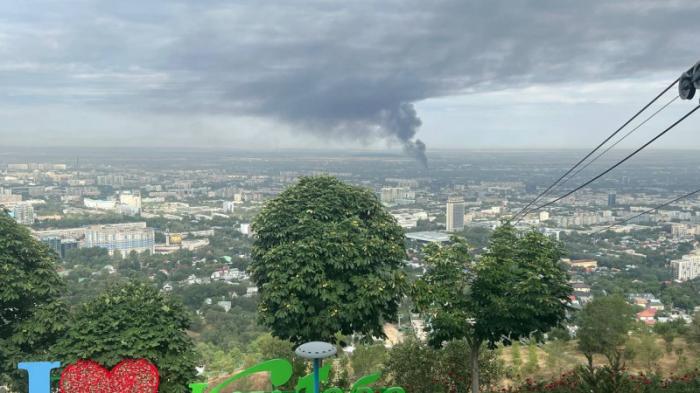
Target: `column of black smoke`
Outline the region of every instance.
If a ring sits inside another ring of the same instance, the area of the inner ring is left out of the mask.
[[[407,103],[400,103],[397,107],[382,111],[380,122],[383,128],[389,135],[397,138],[402,144],[405,152],[414,157],[421,163],[424,168],[428,168],[428,163],[425,151],[427,146],[419,139],[415,138],[417,130],[422,124],[421,120],[418,117],[413,104]]]

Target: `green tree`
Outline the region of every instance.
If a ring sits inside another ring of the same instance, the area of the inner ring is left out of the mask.
[[[160,392],[164,393],[181,392],[189,392],[188,384],[194,381],[196,374],[195,367],[197,359],[193,343],[186,333],[189,323],[185,307],[147,284],[129,283],[124,285],[114,286],[91,301],[83,305],[73,316],[66,334],[52,349],[64,364],[72,363],[79,359],[92,359],[110,368],[125,358],[146,358],[157,366],[161,377]]]
[[[432,348],[412,337],[403,342],[393,346],[390,352],[385,365],[385,376],[388,380],[388,383],[403,387],[407,392],[416,393],[435,393],[442,390],[436,390],[437,379],[434,377],[439,368],[437,354]]]
[[[687,326],[684,320],[679,318],[675,320],[663,323],[658,323],[654,325],[653,330],[654,332],[662,337],[665,343],[665,349],[668,354],[673,353],[673,343],[676,337],[684,334],[687,330]]]
[[[465,392],[469,390],[471,383],[471,369],[470,358],[471,348],[469,344],[466,340],[454,340],[445,344],[443,348],[437,350],[438,362],[436,379],[441,382],[446,392],[458,391],[459,392]],[[489,391],[493,388],[504,375],[504,364],[499,358],[497,351],[490,350],[483,344],[479,354],[480,384],[483,388]]]
[[[569,348],[567,342],[563,340],[557,339],[558,340],[549,341],[543,348],[547,355],[545,360],[548,370],[553,371],[557,374],[561,374],[565,368],[570,368],[572,364],[574,364],[575,360],[568,352]]]
[[[688,328],[687,332],[687,336],[689,340],[695,344],[700,344],[700,313],[695,313],[693,317],[692,321]]]
[[[381,370],[387,357],[387,352],[382,344],[374,344],[370,345],[357,345],[350,358],[350,362],[353,372],[353,376],[355,380],[372,373]]]
[[[305,376],[308,361],[298,358],[294,352],[294,344],[289,341],[276,338],[268,333],[260,336],[251,343],[250,350],[259,355],[259,361],[263,361],[273,359],[286,359],[293,365],[293,374],[289,381],[284,385],[287,389],[282,390],[292,390],[296,385],[299,378]]]
[[[656,342],[656,336],[647,332],[642,332],[635,337],[630,343],[630,346],[634,349],[635,357],[647,371],[652,372],[657,367],[657,362],[663,355],[663,351]]]
[[[426,393],[457,392],[463,392],[469,389],[471,376],[470,354],[471,348],[467,340],[453,340],[440,349],[434,349],[412,337],[402,343],[396,345],[389,351],[385,364],[386,384],[402,386],[407,392]],[[488,350],[485,345],[481,348],[480,365],[482,372],[481,382],[485,388],[489,389],[494,387],[503,375],[503,362],[499,359],[496,351]]]
[[[568,331],[565,327],[558,327],[551,330],[548,335],[548,339],[555,340],[568,341],[572,338],[571,337]]]
[[[236,346],[227,351],[206,342],[200,342],[196,344],[196,349],[205,366],[205,372],[208,377],[216,378],[231,374],[236,370],[243,365],[243,354]]]
[[[251,274],[259,289],[259,319],[262,325],[271,329],[274,335],[297,343],[313,340],[334,341],[337,332],[347,335],[357,333],[379,337],[383,336],[383,321],[394,319],[405,290],[405,275],[402,270],[405,255],[403,231],[370,190],[348,185],[332,177],[304,177],[298,183],[267,203],[252,224],[257,236],[252,251]]]
[[[635,312],[634,307],[630,305],[621,296],[613,295],[612,296],[598,297],[584,307],[578,316],[578,324],[579,328],[577,332],[578,347],[587,359],[589,369],[593,371],[593,354],[603,354],[608,360],[613,369],[622,361],[623,347],[628,338],[628,332],[633,328],[635,320]]]
[[[559,243],[535,231],[519,234],[512,225],[505,223],[493,232],[488,248],[477,263],[470,264],[467,243],[456,238],[451,245],[426,247],[427,273],[415,284],[414,297],[418,310],[428,317],[430,343],[435,346],[453,339],[466,339],[471,346],[472,391],[476,393],[479,388],[479,350],[484,343],[493,349],[499,343],[509,344],[513,340],[531,336],[536,340],[542,340],[543,334],[564,321],[571,289],[567,282],[567,275],[559,266],[562,251]]]
[[[25,378],[17,370],[17,361],[45,359],[48,354],[47,350],[62,333],[65,327],[65,308],[58,300],[64,290],[64,284],[54,269],[58,258],[48,247],[34,239],[26,229],[18,224],[0,209],[0,276],[2,280],[0,287],[0,385],[7,383],[18,384]]]

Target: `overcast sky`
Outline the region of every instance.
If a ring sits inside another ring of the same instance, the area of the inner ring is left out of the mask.
[[[180,146],[252,148],[318,147],[349,148],[403,148],[419,156],[424,141],[428,150],[440,148],[591,148],[699,58],[700,0],[663,0],[613,1],[571,0],[443,1],[409,0],[292,1],[242,0],[5,0],[0,2],[0,143],[7,145],[149,146]],[[660,141],[658,147],[700,148],[700,118],[697,114]],[[640,144],[697,103],[678,100],[629,140],[628,147]]]

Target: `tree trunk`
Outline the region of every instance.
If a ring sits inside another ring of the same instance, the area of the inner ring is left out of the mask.
[[[471,349],[470,358],[471,356],[471,393],[479,393],[479,376],[480,372],[479,367],[479,353],[481,342],[477,341],[472,344]]]
[[[584,353],[585,358],[586,357],[588,365],[589,371],[593,372],[594,368],[593,363],[593,354],[585,353]]]

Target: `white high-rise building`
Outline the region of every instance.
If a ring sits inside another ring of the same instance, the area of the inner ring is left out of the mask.
[[[29,203],[18,203],[12,208],[11,214],[18,223],[24,225],[30,225],[34,224],[35,219],[33,206]]]
[[[464,229],[464,220],[465,204],[463,199],[458,197],[450,197],[447,202],[446,209],[446,231],[451,232],[458,231]]]
[[[674,280],[681,281],[686,281],[691,280],[700,276],[700,254],[696,253],[685,255],[680,259],[672,261],[671,262],[672,271]]]

